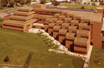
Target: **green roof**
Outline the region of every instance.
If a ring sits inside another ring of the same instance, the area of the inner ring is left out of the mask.
[[[34,11],[29,12],[17,11],[13,13],[23,13],[24,14],[33,13]]]
[[[89,34],[88,33],[90,32],[87,30],[78,30],[77,33]]]
[[[64,19],[72,20],[72,18],[66,18]]]
[[[48,25],[55,25],[57,23],[51,23]]]
[[[75,34],[77,33],[67,33],[67,35],[65,36],[75,37]]]
[[[34,15],[34,16],[41,17],[48,17],[53,18],[54,16],[47,15],[35,14]]]
[[[3,22],[16,24],[25,24],[35,20],[37,19],[32,19],[27,21],[22,21],[10,20],[3,21]]]
[[[57,28],[60,29],[62,27],[60,26],[56,26],[53,28]]]
[[[54,14],[57,15],[61,15],[58,13]]]
[[[62,25],[70,26],[70,23],[63,23]]]
[[[71,22],[79,23],[79,20],[72,20]]]
[[[65,29],[62,29],[58,32],[67,32],[69,30]]]
[[[10,17],[21,18],[26,18],[34,16],[35,15],[31,15],[29,16],[12,16]]]
[[[78,42],[87,43],[88,39],[84,38],[75,38],[74,42],[75,41]]]
[[[84,26],[88,26],[88,24],[86,23],[81,23],[78,25]]]
[[[65,21],[59,20],[56,22],[63,23]]]
[[[70,26],[69,29],[77,29],[77,26]]]
[[[59,17],[67,17],[63,15],[62,15]]]
[[[54,18],[51,20],[58,20],[58,18]]]

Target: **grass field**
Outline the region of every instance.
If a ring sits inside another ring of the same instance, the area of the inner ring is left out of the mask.
[[[17,8],[20,6],[15,6],[13,7],[5,7],[2,9],[0,11],[4,11]]]
[[[99,49],[95,47],[94,47],[92,51],[90,62],[89,68],[104,68],[104,49]]]
[[[77,9],[82,7],[83,5],[85,9],[91,9],[96,10],[96,6],[86,5],[74,4],[66,3],[62,3],[58,6],[67,6],[69,8],[76,8]]]
[[[72,56],[65,55],[63,54],[59,54],[53,53],[48,51],[49,48],[52,48],[46,44],[43,39],[45,39],[38,36],[40,35],[30,33],[26,33],[15,31],[3,29],[0,28],[0,64],[10,64],[19,65],[23,65],[23,67],[21,68],[83,68],[83,65],[84,61],[80,58]],[[7,55],[9,58],[9,62],[4,62],[4,60]],[[18,67],[13,67],[16,68],[20,68]],[[1,23],[0,21],[0,25],[1,27]],[[60,63],[60,67],[58,67],[59,65]]]

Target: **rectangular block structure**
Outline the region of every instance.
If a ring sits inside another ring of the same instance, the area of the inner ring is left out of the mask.
[[[22,21],[8,20],[4,21],[2,23],[2,28],[4,29],[8,29],[20,31],[24,32],[27,31],[27,30],[32,28],[32,24],[36,21],[38,21],[36,19],[32,19],[27,21],[26,22]]]
[[[54,13],[54,18],[60,18],[58,17],[62,14],[57,13],[55,15]]]
[[[79,26],[79,30],[89,30],[90,32],[91,27],[86,23],[80,23]]]
[[[56,23],[58,20],[58,18],[53,18],[51,22],[54,23]]]
[[[63,43],[64,42],[65,42],[67,31],[68,33],[68,29],[61,29],[59,32],[59,42]]]
[[[73,18],[65,18],[65,23],[71,23],[72,19]]]
[[[60,17],[59,15],[59,20],[63,20],[67,17],[63,15],[62,15]]]
[[[75,44],[74,47],[74,51],[82,52],[83,53],[87,53],[89,49],[90,42],[89,39],[83,38],[75,38],[74,43]]]
[[[69,33],[76,33],[78,29],[78,27],[76,26],[70,26],[69,29]]]
[[[57,26],[63,26],[61,25],[65,22],[62,20],[58,20],[56,23]]]
[[[53,31],[53,37],[56,39],[58,39],[59,31],[62,27],[60,26],[54,26]]]
[[[48,33],[52,35],[53,35],[53,27],[57,24],[55,23],[50,23],[48,26]]]
[[[78,30],[77,33],[77,37],[80,38],[85,38],[90,39],[90,31],[84,30]]]
[[[67,33],[66,38],[66,45],[65,46],[69,48],[70,48],[71,45],[74,46],[74,40],[76,37],[76,33]]]
[[[79,26],[79,20],[72,20],[71,22],[71,26]]]
[[[62,29],[70,29],[68,28],[72,25],[69,23],[63,23],[62,25]]]

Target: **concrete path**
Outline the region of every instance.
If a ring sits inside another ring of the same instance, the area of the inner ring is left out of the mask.
[[[86,58],[83,68],[89,68],[89,65],[91,54],[93,46],[91,44],[87,55]]]

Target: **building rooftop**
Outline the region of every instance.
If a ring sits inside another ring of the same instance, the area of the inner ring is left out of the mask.
[[[63,23],[62,25],[70,26],[70,23]]]
[[[67,20],[72,20],[72,18],[64,18]]]
[[[101,20],[102,14],[100,13],[89,12],[77,11],[69,11],[68,14],[73,14],[75,16],[81,17],[83,19],[88,19],[92,21],[100,22]]]
[[[8,23],[20,24],[25,24],[35,20],[38,20],[36,19],[32,19],[27,21],[22,21],[10,20],[2,21]]]
[[[61,15],[59,13],[55,13],[57,14],[53,14],[56,15]]]
[[[34,14],[34,16],[41,17],[53,18],[55,16],[46,15],[38,14]]]
[[[79,20],[72,20],[71,22],[79,23]]]
[[[58,32],[67,32],[69,30],[67,29],[62,29]]]
[[[75,37],[76,33],[67,33],[67,35],[65,36]]]
[[[81,23],[78,25],[84,26],[88,26],[88,24],[86,23]]]
[[[77,29],[79,27],[75,26],[70,26],[69,29]]]
[[[14,12],[14,14],[17,13],[27,14],[30,13],[36,13],[34,11],[26,12],[21,11],[18,11]]]
[[[75,38],[74,42],[75,41],[76,42],[87,43],[88,39],[84,38]]]
[[[62,27],[60,26],[54,26],[54,28],[56,28],[60,29]]]
[[[51,20],[58,20],[58,18],[54,18]]]
[[[48,25],[55,25],[57,23],[51,23]]]
[[[65,21],[59,20],[56,22],[63,23]]]
[[[10,17],[17,18],[24,18],[33,17],[35,15],[33,14],[34,15],[24,16],[12,16]]]
[[[77,33],[89,34],[89,31],[87,30],[78,30]]]

